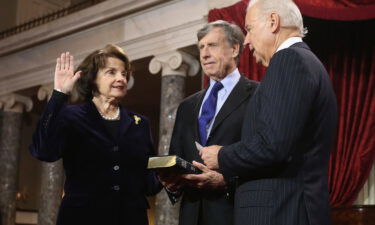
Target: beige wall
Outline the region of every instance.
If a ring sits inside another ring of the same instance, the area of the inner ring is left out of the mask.
[[[0,31],[16,26],[29,21],[33,19],[56,11],[63,8],[70,6],[71,3],[76,4],[84,0],[0,0]]]
[[[64,1],[39,0],[17,0],[17,18],[16,20],[18,25],[27,22],[31,20],[54,12],[60,9],[62,9],[69,6],[70,4],[70,0]]]
[[[17,5],[17,1],[13,0],[1,0],[0,3],[0,31],[10,28],[16,25],[16,19]]]

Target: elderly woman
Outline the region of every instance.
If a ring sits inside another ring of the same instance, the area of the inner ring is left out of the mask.
[[[121,48],[109,44],[105,48],[95,51],[86,57],[75,72],[73,68],[74,64],[73,56],[66,52],[57,59],[54,82],[54,91],[40,120],[33,137],[33,142],[30,147],[30,151],[33,156],[43,161],[52,162],[62,158],[66,177],[64,188],[65,193],[60,206],[57,224],[62,225],[102,224],[109,225],[148,225],[147,213],[148,203],[145,196],[156,194],[162,188],[154,173],[146,169],[149,156],[153,155],[153,147],[148,120],[143,116],[129,111],[120,105],[127,91],[127,83],[131,70],[131,66],[128,58]],[[72,90],[75,85],[78,92],[85,100],[83,105],[67,105],[68,95]]]

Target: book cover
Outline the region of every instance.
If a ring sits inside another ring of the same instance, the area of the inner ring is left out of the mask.
[[[176,155],[168,155],[164,156],[150,157],[148,161],[148,169],[159,170],[172,170],[179,173],[185,173],[185,174],[189,173],[196,174],[200,174],[202,171],[189,162]]]

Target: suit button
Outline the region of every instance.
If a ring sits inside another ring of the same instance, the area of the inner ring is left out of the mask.
[[[119,147],[118,146],[114,146],[112,150],[115,152],[119,151]]]
[[[113,170],[117,171],[117,169],[118,171],[120,167],[117,165],[116,164],[113,168]]]
[[[118,185],[114,185],[113,188],[113,190],[118,191],[120,190],[120,186]]]

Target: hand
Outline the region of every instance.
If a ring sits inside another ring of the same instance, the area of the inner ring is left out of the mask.
[[[197,188],[212,189],[217,189],[224,188],[226,187],[226,183],[222,174],[210,169],[204,165],[195,161],[193,161],[193,165],[200,169],[200,170],[204,172],[200,174],[186,174],[182,175],[182,178],[185,179],[189,186],[192,186]]]
[[[70,52],[65,52],[67,53],[62,53],[60,57],[58,58],[57,59],[55,72],[54,83],[54,89],[60,90],[62,92],[67,94],[71,92],[75,83],[80,76],[81,75],[81,71],[79,71],[74,74],[74,60],[73,56],[68,53]]]
[[[217,169],[219,168],[218,161],[218,154],[222,146],[217,145],[213,145],[211,146],[205,147],[200,150],[199,153],[202,159],[209,169]]]
[[[181,174],[170,173],[166,172],[157,172],[157,177],[158,175],[159,180],[162,184],[165,187],[169,190],[173,192],[180,190],[184,185],[184,184],[181,179]]]

